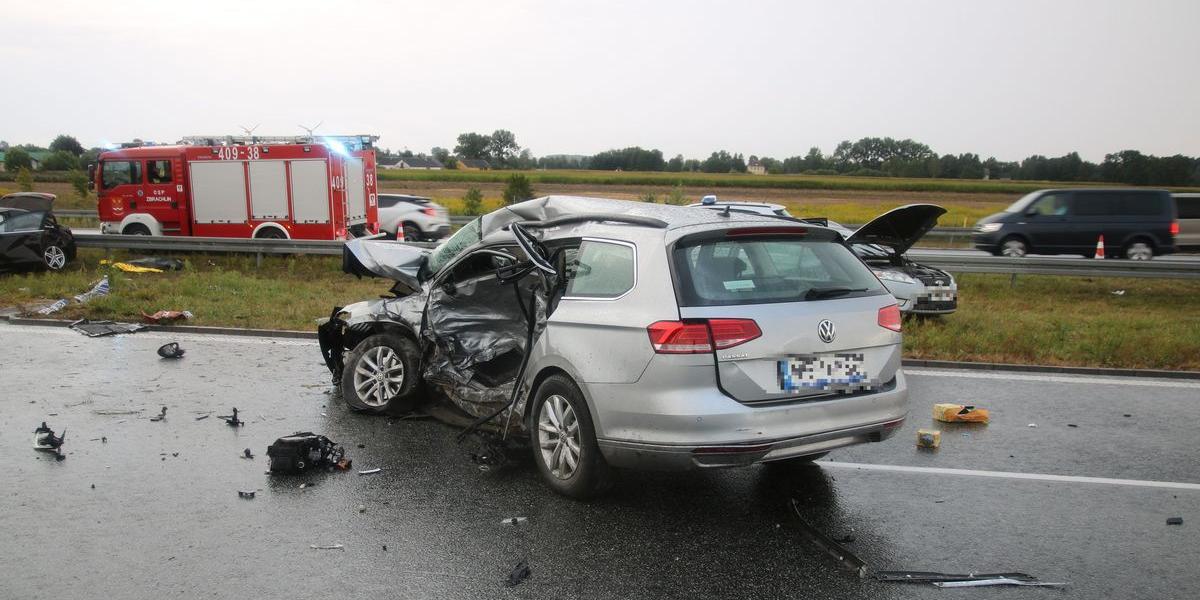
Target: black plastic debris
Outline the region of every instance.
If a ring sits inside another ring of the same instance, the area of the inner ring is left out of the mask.
[[[235,427],[239,427],[245,424],[244,421],[239,420],[238,415],[238,410],[235,406],[232,410],[232,415],[218,415],[218,418],[225,420],[227,425]]]
[[[246,491],[240,491],[239,489],[238,494],[239,498],[248,499],[254,499],[256,495],[256,491],[252,490]]]
[[[1015,572],[993,573],[978,573],[960,574],[920,571],[875,571],[872,576],[878,581],[887,582],[921,583],[952,582],[999,579],[1005,579],[1027,581],[1037,581],[1036,577],[1025,573]]]
[[[82,319],[71,323],[70,328],[90,337],[98,337],[118,334],[133,333],[145,329],[146,325],[131,323],[121,323],[107,320],[93,321],[86,319]]]
[[[529,566],[525,560],[521,560],[510,573],[506,582],[506,587],[513,587],[521,583],[530,576],[532,572]]]
[[[159,356],[165,359],[178,359],[183,357],[186,351],[176,342],[170,342],[159,347],[157,351]]]
[[[63,444],[65,437],[65,429],[61,436],[55,435],[54,431],[48,427],[47,423],[43,421],[40,426],[34,430],[34,448],[38,450],[47,451],[57,451]]]
[[[254,456],[250,448],[245,448],[243,452],[242,458],[248,459],[252,459],[255,457]]]
[[[344,448],[324,436],[308,432],[298,432],[289,436],[281,437],[268,447],[267,451],[271,473],[297,474],[303,473],[315,467],[340,467],[344,462],[348,468],[349,463],[344,456]]]
[[[469,453],[470,460],[477,465],[490,468],[504,466],[508,461],[507,442],[500,436],[489,432],[475,431],[476,444],[475,449]]]
[[[847,570],[862,578],[866,576],[868,568],[865,562],[832,538],[814,526],[806,520],[801,512],[799,500],[792,498],[791,503],[792,511],[797,518],[796,523],[798,529],[812,544],[822,550],[839,563],[842,568]]]
[[[165,420],[166,415],[167,411],[167,407],[163,406],[159,415],[154,416],[150,418],[150,421],[157,422]]]
[[[1183,525],[1183,517],[1170,517],[1166,519],[1166,525]]]
[[[149,257],[139,259],[123,261],[125,264],[160,269],[166,271],[179,271],[184,268],[184,264],[182,260],[157,257]]]

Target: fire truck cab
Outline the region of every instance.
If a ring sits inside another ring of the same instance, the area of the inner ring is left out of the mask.
[[[187,138],[179,145],[123,148],[102,153],[92,175],[97,197],[102,233],[120,234],[295,239],[345,239],[377,232],[376,166],[371,136],[345,136],[298,140],[294,138]]]

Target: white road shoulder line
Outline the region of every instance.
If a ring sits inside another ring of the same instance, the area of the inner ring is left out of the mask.
[[[173,341],[184,340],[200,342],[215,342],[226,344],[304,346],[318,346],[318,341],[314,339],[245,335],[236,335],[189,332],[147,331],[90,338],[68,327],[29,325],[0,325],[4,328],[11,328],[22,333],[30,333],[38,335],[59,335],[86,340],[122,339],[161,340]],[[1,333],[7,329],[0,329]]]
[[[904,368],[904,374],[921,377],[944,377],[1049,383],[1058,383],[1096,385],[1114,385],[1200,389],[1200,382],[1187,380],[1156,379],[1133,377],[1103,377],[1080,375],[1065,375],[1035,374],[1015,372],[986,372],[967,370],[943,370],[919,368]]]
[[[950,475],[1045,481],[1064,483],[1078,483],[1173,489],[1179,490],[1200,491],[1200,483],[1172,482],[1059,475],[945,468],[842,462],[821,460],[814,463],[822,467],[909,473]]]

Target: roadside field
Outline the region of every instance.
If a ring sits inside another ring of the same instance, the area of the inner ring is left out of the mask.
[[[1131,368],[1200,370],[1200,282],[1138,279],[1020,276],[1012,286],[1007,275],[966,274],[959,276],[960,311],[943,318],[905,320],[905,355],[912,358]],[[332,307],[383,295],[389,286],[385,280],[358,280],[340,272],[339,258],[314,256],[267,257],[257,270],[252,256],[183,254],[188,264],[182,273],[128,274],[98,265],[105,252],[85,248],[77,261],[63,273],[36,273],[0,276],[0,308],[21,305],[39,307],[54,299],[80,294],[105,273],[111,276],[112,295],[84,305],[73,305],[53,317],[71,319],[86,317],[138,321],[142,311],[189,310],[196,314],[190,324],[313,331],[315,318],[327,316]],[[122,252],[113,252],[115,260],[128,256]]]

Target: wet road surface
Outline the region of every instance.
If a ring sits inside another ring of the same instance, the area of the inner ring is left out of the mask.
[[[1200,582],[1200,462],[1195,442],[1200,382],[911,370],[912,413],[902,432],[887,442],[836,451],[816,468],[789,470],[762,467],[681,474],[625,473],[610,495],[587,504],[558,497],[542,486],[530,460],[482,472],[453,441],[454,430],[437,422],[354,415],[328,396],[328,378],[314,341],[150,333],[92,339],[62,328],[1,325],[0,447],[9,467],[0,472],[0,598],[318,598],[826,598],[1023,597],[1064,594],[1082,598],[1194,598]],[[1065,590],[999,588],[955,590],[856,579],[803,539],[788,506],[794,498],[809,521],[833,537],[853,536],[847,546],[875,570],[1025,571],[1046,580],[1071,582]],[[294,477],[267,476],[266,448],[275,438],[303,429],[325,434],[346,446],[355,470]],[[991,425],[943,425],[942,448],[931,453],[914,449],[915,428],[931,426],[930,406],[939,400],[972,403],[992,409]],[[67,436],[64,462],[31,450],[32,429],[43,420]],[[161,361],[154,349],[174,339],[188,350],[182,361]],[[508,573],[524,558],[533,575],[517,587],[504,587]],[[235,405],[247,425],[235,430],[216,418]],[[258,489],[255,500],[239,499],[237,490]],[[528,518],[515,526],[500,523],[513,515]],[[1170,516],[1183,516],[1183,526],[1165,525]],[[149,421],[165,404],[167,420]],[[316,550],[309,546],[334,544],[344,550]],[[355,471],[378,467],[385,471],[372,476]]]

